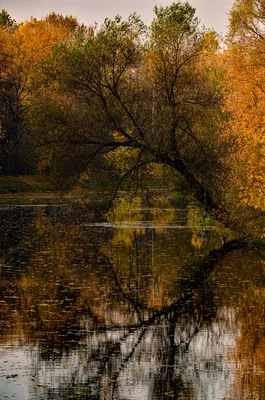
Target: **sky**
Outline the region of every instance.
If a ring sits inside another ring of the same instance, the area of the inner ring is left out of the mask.
[[[126,19],[130,13],[135,12],[140,15],[142,19],[146,24],[150,23],[153,17],[153,9],[155,5],[166,6],[172,4],[173,0],[0,0],[0,10],[5,8],[14,20],[21,22],[30,19],[31,16],[38,18],[44,17],[51,12],[54,12],[65,15],[71,15],[77,18],[79,22],[88,25],[94,24],[96,22],[100,24],[104,21],[105,17],[111,18],[118,14]],[[225,34],[228,23],[228,13],[234,0],[189,0],[190,4],[197,9],[197,15],[205,27],[210,28],[214,28],[218,33]]]

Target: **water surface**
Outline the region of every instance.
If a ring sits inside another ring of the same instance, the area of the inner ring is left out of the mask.
[[[207,238],[202,233],[202,221],[186,211],[177,209],[165,200],[144,209],[137,198],[132,204],[124,200],[105,219],[93,220],[85,213],[75,212],[68,204],[6,205],[0,209],[0,398],[25,400],[40,399],[115,399],[119,400],[180,399],[226,400],[249,399],[261,400],[265,398],[265,268],[264,251],[241,249],[222,256],[213,268],[204,271],[203,266],[211,251],[222,247],[222,239],[218,230],[208,227]]]

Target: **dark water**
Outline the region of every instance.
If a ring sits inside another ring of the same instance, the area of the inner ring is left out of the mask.
[[[0,399],[118,399],[122,400],[169,399],[201,399],[210,400],[265,399],[265,253],[257,249],[231,251],[205,270],[211,250],[223,247],[219,230],[209,228],[206,240],[201,236],[202,222],[191,212],[173,209],[168,202],[162,201],[151,209],[140,209],[139,201],[135,200],[133,205],[124,202],[104,220],[94,222],[66,206],[7,206],[0,209]]]

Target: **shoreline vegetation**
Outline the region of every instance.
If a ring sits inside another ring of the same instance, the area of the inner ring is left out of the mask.
[[[19,204],[24,204],[29,201],[29,204],[36,205],[44,199],[47,203],[52,205],[55,201],[61,204],[66,202],[70,203],[74,201],[81,204],[89,204],[90,200],[93,205],[99,205],[105,196],[107,201],[108,196],[115,190],[115,186],[110,180],[108,187],[106,184],[96,180],[80,182],[73,187],[67,188],[62,188],[54,178],[43,175],[24,175],[20,176],[0,176],[0,205],[10,205],[14,203]],[[185,197],[182,192],[177,192],[173,188],[169,188],[164,185],[157,185],[153,184],[143,190],[140,190],[130,197],[125,189],[121,189],[116,195],[116,199],[127,197],[128,203],[133,202],[134,197],[141,197],[144,203],[149,203],[149,198],[152,203],[154,198],[159,197],[170,202],[179,208],[186,208],[190,201],[190,197]]]
[[[59,190],[58,186],[53,178],[41,175],[42,176],[34,175],[24,175],[20,176],[0,176],[0,196],[2,195],[18,193],[33,193]]]
[[[52,176],[42,175],[31,175],[9,176],[0,176],[0,196],[9,194],[30,193],[53,192],[62,192],[81,191],[106,190],[112,190],[116,187],[115,183],[108,179],[108,182],[100,180],[94,179],[85,181],[81,181],[77,183],[73,186],[65,187],[54,178]],[[174,188],[170,188],[166,185],[161,182],[154,181],[149,183],[148,188],[154,190],[168,190],[173,192]]]

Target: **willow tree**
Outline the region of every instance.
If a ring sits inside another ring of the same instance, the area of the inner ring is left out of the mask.
[[[57,121],[55,130],[49,129],[49,134],[46,138],[46,144],[64,143],[63,152],[66,157],[66,148],[71,149],[71,156],[82,154],[81,168],[85,169],[91,160],[106,153],[119,151],[119,155],[126,149],[126,156],[130,155],[131,160],[123,176],[127,176],[135,170],[152,163],[164,164],[177,171],[185,178],[197,200],[212,209],[217,209],[220,198],[217,190],[218,172],[218,147],[216,137],[218,117],[218,94],[211,69],[209,60],[216,49],[216,41],[214,33],[201,29],[194,9],[187,3],[178,2],[166,7],[156,7],[154,20],[148,29],[136,15],[131,15],[126,22],[118,16],[113,20],[106,19],[102,26],[88,32],[79,32],[66,43],[57,47],[53,57],[50,61],[51,77],[57,82],[58,98],[67,98],[67,112],[64,107],[64,117]],[[45,120],[42,124],[44,134]]]

